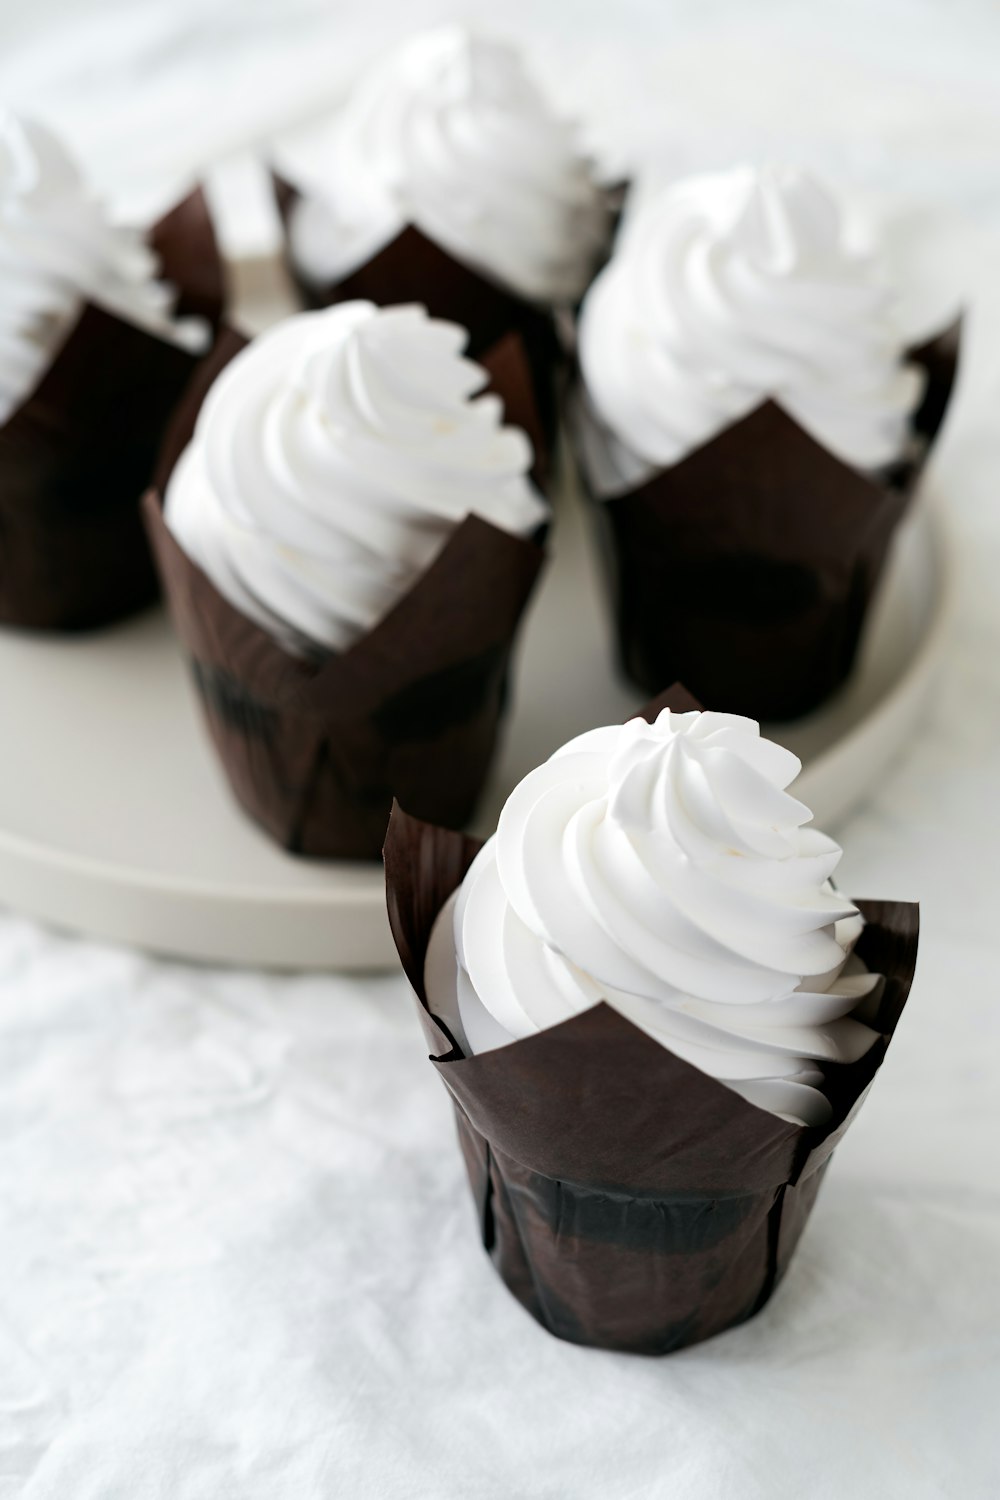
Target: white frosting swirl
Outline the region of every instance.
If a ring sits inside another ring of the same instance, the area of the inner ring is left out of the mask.
[[[173,471],[165,499],[165,519],[175,538],[233,605],[297,654],[345,649],[383,617],[429,565],[456,526],[471,512],[514,534],[528,535],[548,516],[547,508],[528,479],[533,450],[523,431],[502,426],[503,404],[494,393],[470,399],[488,380],[483,368],[461,357],[465,331],[412,305],[380,310],[369,302],[355,301],[288,318],[257,338],[224,367],[202,406],[192,440]]]
[[[611,260],[594,282],[583,304],[579,329],[579,358],[590,414],[604,430],[607,451],[597,465],[598,487],[606,494],[632,487],[657,469],[669,466],[771,397],[802,427],[845,462],[864,470],[877,469],[899,458],[909,435],[908,419],[919,401],[923,381],[917,369],[904,363],[904,344],[876,253],[853,237],[844,211],[823,185],[803,171],[771,167],[758,170],[747,168],[683,180],[638,202]]]
[[[56,138],[38,124],[5,111],[0,112],[0,422],[5,421],[39,382],[87,300],[144,329],[194,349],[205,347],[208,332],[200,320],[171,321],[174,292],[157,278],[158,260],[137,232],[110,225],[100,205],[89,194],[76,167]]]
[[[850,953],[863,925],[858,911],[829,884],[842,850],[828,837],[802,826],[812,814],[784,790],[801,768],[795,755],[762,737],[753,720],[712,712],[673,713],[667,708],[652,727],[640,718],[575,738],[520,783],[504,806],[496,835],[481,850],[456,897],[436,925],[427,959],[432,1007],[448,987],[446,953],[451,952],[458,1023],[471,1050],[479,1052],[554,1025],[604,999],[673,1052],[761,1107],[802,1123],[821,1123],[830,1113],[820,1086],[822,1063],[854,1061],[872,1045],[876,1033],[850,1014],[879,983]]]
[[[335,121],[326,166],[313,194],[298,203],[290,224],[292,253],[301,272],[315,283],[342,278],[368,260],[410,222],[456,257],[530,300],[571,303],[584,291],[607,235],[607,212],[584,157],[577,152],[572,127],[556,118],[525,72],[514,48],[452,25],[417,36],[363,75]]]

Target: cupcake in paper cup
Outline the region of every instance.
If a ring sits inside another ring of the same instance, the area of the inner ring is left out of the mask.
[[[607,247],[611,222],[608,196],[597,184],[572,127],[557,117],[528,75],[516,48],[456,24],[418,35],[376,63],[358,81],[330,128],[324,158],[300,192],[280,183],[292,268],[313,305],[360,297],[382,304],[415,300],[469,330],[469,354],[476,359],[512,330],[523,338],[546,431],[551,436],[554,418],[552,375],[558,353],[552,314],[579,301]]]
[[[204,198],[197,190],[144,236],[111,224],[60,142],[41,125],[6,111],[0,114],[0,500],[0,624],[70,631],[106,624],[147,604],[156,596],[156,576],[137,509],[173,410],[208,347],[222,310],[222,271]]]
[[[145,499],[145,514],[176,631],[191,661],[207,724],[235,795],[250,816],[291,852],[321,857],[378,858],[394,792],[434,820],[456,828],[470,817],[492,757],[505,701],[509,658],[518,624],[541,565],[549,509],[531,476],[532,445],[522,428],[503,424],[505,413],[533,418],[529,374],[518,342],[498,344],[483,367],[463,357],[466,332],[411,305],[384,309],[356,300],[289,318],[248,344],[229,333],[203,369],[177,417],[155,490]]]
[[[401,960],[416,993],[432,1061],[452,1097],[483,1243],[507,1288],[544,1327],[566,1341],[657,1355],[706,1339],[754,1315],[771,1297],[799,1240],[833,1151],[856,1114],[884,1056],[909,992],[917,950],[917,908],[900,903],[848,900],[831,882],[841,851],[831,839],[808,827],[810,812],[788,791],[799,762],[744,717],[701,710],[676,687],[627,724],[594,729],[571,741],[514,789],[487,844],[429,825],[395,807],[385,847],[389,915]]]
[[[905,513],[948,404],[956,366],[957,326],[922,348],[908,348],[896,321],[886,264],[870,234],[862,241],[846,211],[820,181],[797,169],[769,167],[695,177],[646,194],[626,216],[615,252],[584,299],[578,323],[578,384],[572,400],[572,422],[584,485],[596,500],[615,596],[622,663],[629,677],[648,692],[681,678],[704,702],[771,720],[795,719],[822,704],[847,679],[896,526]]]

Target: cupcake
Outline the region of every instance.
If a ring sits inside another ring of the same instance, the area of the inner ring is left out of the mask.
[[[173,619],[192,663],[208,726],[236,796],[250,815],[291,852],[326,857],[377,858],[395,791],[448,827],[468,819],[490,762],[505,696],[508,660],[516,628],[541,563],[548,508],[531,478],[532,446],[524,431],[503,424],[505,395],[523,406],[526,378],[519,346],[499,345],[488,370],[462,357],[465,332],[413,305],[384,309],[358,300],[287,319],[247,345],[231,334],[209,362],[180,415],[159,477],[164,492],[146,497],[145,512]]]
[[[0,128],[0,435],[0,622],[22,626],[69,630],[102,625],[142,607],[156,595],[156,578],[137,509],[169,417],[207,346],[221,310],[221,269],[203,196],[195,192],[144,237],[111,224],[61,144],[40,124],[3,112]]]
[[[890,542],[946,409],[955,367],[955,330],[926,348],[909,351],[894,319],[893,298],[877,247],[860,242],[844,209],[821,183],[803,171],[772,167],[691,178],[646,196],[626,219],[617,248],[584,299],[578,326],[579,386],[574,404],[574,426],[584,482],[599,504],[614,581],[623,666],[646,692],[681,677],[703,701],[767,719],[792,719],[818,706],[847,679]]]
[[[485,1247],[508,1288],[545,1328],[575,1343],[658,1354],[707,1338],[755,1314],[768,1300],[789,1263],[831,1155],[877,1071],[908,994],[915,958],[918,914],[912,905],[849,901],[831,882],[841,851],[831,839],[807,827],[811,814],[788,790],[800,764],[745,717],[700,710],[683,690],[674,687],[637,720],[584,733],[527,776],[507,800],[495,836],[482,846],[394,810],[385,850],[390,921],[404,967],[418,996],[433,1062],[451,1093]]]
[[[556,116],[526,73],[516,49],[455,24],[417,36],[371,68],[360,79],[331,127],[324,164],[301,195],[284,189],[291,264],[313,305],[363,296],[381,304],[417,299],[434,315],[454,320],[470,331],[470,354],[476,358],[512,329],[523,336],[547,428],[553,421],[551,374],[556,351],[551,312],[579,301],[605,249],[610,223],[608,204],[576,142],[574,130]]]

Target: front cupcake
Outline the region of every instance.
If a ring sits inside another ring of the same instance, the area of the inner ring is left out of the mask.
[[[211,732],[240,803],[284,846],[298,853],[347,858],[378,857],[394,790],[449,827],[466,822],[482,784],[499,725],[513,636],[543,557],[539,539],[549,512],[530,476],[533,449],[523,430],[502,425],[507,385],[522,399],[523,371],[509,346],[491,371],[462,358],[465,332],[411,305],[383,310],[360,300],[287,319],[248,345],[231,337],[183,417],[163,498],[147,496],[146,512],[175,625],[191,657]]]
[[[574,424],[585,482],[603,508],[614,566],[625,670],[648,691],[681,676],[704,700],[771,718],[792,718],[822,703],[847,677],[890,541],[947,404],[955,363],[937,345],[909,352],[894,321],[892,293],[875,247],[859,244],[843,209],[823,185],[803,171],[770,167],[688,179],[647,197],[627,220],[615,253],[584,299],[578,331],[580,381]]]
[[[916,908],[888,903],[851,903],[830,882],[841,851],[832,840],[806,827],[810,812],[787,791],[799,763],[744,717],[699,711],[681,689],[672,689],[639,720],[582,734],[526,778],[507,801],[495,836],[481,848],[394,811],[385,853],[390,917],[440,1074],[452,1093],[486,1247],[508,1287],[546,1328],[573,1342],[656,1354],[709,1337],[759,1311],[787,1266],[830,1156],[879,1066],[908,993],[916,952]]]
[[[315,303],[365,296],[379,303],[419,300],[435,315],[451,319],[470,330],[470,353],[477,357],[512,329],[522,334],[542,398],[548,399],[548,376],[555,353],[549,311],[579,301],[605,248],[610,224],[605,198],[577,146],[572,128],[557,118],[525,72],[516,49],[458,26],[448,26],[413,38],[362,76],[333,125],[324,168],[303,194],[287,199],[290,254],[298,276]]]
[[[221,308],[221,272],[203,199],[196,192],[154,228],[148,239],[111,224],[59,142],[40,125],[5,112],[0,115],[0,394],[0,621],[35,627],[71,629],[99,625],[146,604],[155,592],[155,575],[136,508],[170,414],[204,351]]]

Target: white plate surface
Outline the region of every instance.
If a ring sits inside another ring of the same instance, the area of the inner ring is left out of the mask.
[[[5,708],[0,764],[0,903],[79,932],[190,958],[289,968],[366,968],[393,963],[379,867],[309,862],[286,855],[244,818],[232,801],[202,730],[191,685],[163,614],[156,612],[98,635],[57,640],[0,632],[0,672]],[[853,681],[833,704],[793,729],[777,732],[805,761],[798,791],[828,828],[867,792],[904,745],[931,691],[949,611],[945,537],[939,520],[920,504],[902,529]],[[480,819],[480,831],[490,831],[506,793],[521,776],[570,736],[597,723],[620,721],[641,702],[613,673],[610,628],[587,521],[571,483],[558,497],[553,560],[534,599],[520,645],[512,716]]]

